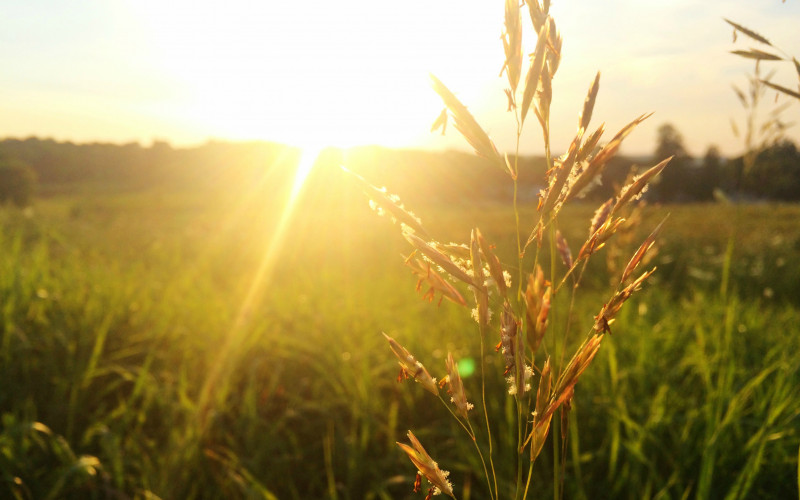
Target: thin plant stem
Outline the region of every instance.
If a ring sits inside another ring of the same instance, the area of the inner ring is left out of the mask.
[[[497,479],[493,458],[493,442],[490,422],[486,400],[485,373],[485,327],[481,323],[480,328],[480,342],[481,374],[481,393],[482,403],[486,425],[488,443],[489,461],[492,474],[492,480],[494,484],[494,494],[491,498],[497,498],[499,494]],[[489,487],[491,496],[491,485],[490,483]]]

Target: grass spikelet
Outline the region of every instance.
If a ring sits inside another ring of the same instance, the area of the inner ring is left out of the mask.
[[[655,243],[655,239],[664,223],[666,220],[666,216],[644,241],[637,250],[626,266],[621,276],[620,283],[624,283],[633,272],[639,266],[645,255]]]
[[[761,83],[773,89],[800,100],[800,93],[787,88],[782,86],[765,80],[761,80]]]
[[[555,74],[560,64],[561,58],[561,51],[563,40],[556,27],[554,19],[551,17],[549,20],[549,49],[547,53],[547,72],[551,80]]]
[[[524,123],[527,114],[533,100],[534,95],[539,85],[541,73],[546,59],[545,54],[549,37],[549,31],[550,23],[545,23],[538,31],[538,38],[526,79],[521,108],[521,123]]]
[[[599,89],[600,72],[598,72],[595,79],[592,84],[585,99],[584,106],[579,119],[579,125],[578,130],[580,135],[582,136],[589,124],[592,115],[593,109]]]
[[[579,378],[591,362],[598,351],[602,340],[602,335],[595,334],[588,339],[575,354],[560,377],[558,381],[548,404],[542,415],[541,419],[543,420],[551,416],[558,408],[562,404],[571,400],[574,393],[574,387],[577,383]]]
[[[462,380],[458,371],[457,365],[454,360],[452,353],[448,353],[446,364],[448,374],[447,378],[448,390],[451,396],[451,402],[456,406],[456,413],[467,419],[469,418],[468,413],[475,406],[468,402],[465,393]]]
[[[445,107],[437,118],[432,125],[430,131],[433,132],[441,128],[441,135],[444,136],[446,131],[448,118],[447,108]]]
[[[552,413],[543,418],[550,396],[550,389],[552,382],[551,366],[549,357],[543,366],[536,398],[535,409],[533,413],[533,423],[530,435],[529,435],[525,443],[530,442],[530,460],[533,461],[539,456],[546,440],[549,430]]]
[[[502,266],[499,260],[492,250],[491,246],[486,241],[478,229],[476,227],[475,232],[476,239],[486,262],[491,276],[501,296],[505,298],[507,297],[507,290],[510,285],[507,282],[507,274],[503,271]]]
[[[438,464],[434,461],[411,431],[409,430],[407,434],[411,446],[398,442],[397,445],[404,451],[420,473],[432,484],[433,490],[430,494],[436,494],[440,492],[449,496],[455,499],[450,481],[448,480],[449,472],[439,468]]]
[[[577,162],[582,162],[588,158],[588,157],[593,151],[597,145],[601,137],[604,132],[605,125],[601,124],[593,133],[588,136],[581,146],[576,159]]]
[[[424,282],[428,287],[428,290],[423,294],[423,298],[433,301],[437,292],[441,294],[439,302],[444,298],[462,306],[466,306],[466,302],[462,295],[454,287],[431,268],[430,263],[424,262],[419,259],[415,259],[412,254],[405,261],[406,265],[419,277],[416,287],[417,291],[421,291]]]
[[[359,175],[342,166],[342,169],[360,182],[365,189],[365,193],[372,201],[371,205],[389,213],[395,221],[399,222],[415,232],[427,238],[428,236],[427,232],[422,225],[421,220],[415,215],[404,207],[396,195],[388,195],[385,189],[378,188]],[[383,212],[378,211],[379,215]]]
[[[540,266],[537,265],[535,271],[528,276],[528,282],[525,293],[526,314],[526,318],[528,326],[527,335],[528,346],[532,353],[536,353],[545,334],[548,322],[548,316],[550,308],[551,290],[550,283],[544,278],[544,274]]]
[[[501,350],[504,357],[506,378],[509,394],[519,398],[523,397],[530,389],[529,379],[532,375],[532,371],[525,362],[524,345],[523,337],[519,333],[519,323],[510,306],[506,301],[501,317]]]
[[[552,74],[549,70],[543,72],[540,79],[540,87],[535,97],[535,106],[534,111],[541,126],[545,143],[549,145],[550,139],[550,128],[549,123],[550,111],[550,107],[552,100]]]
[[[673,157],[669,157],[640,175],[635,177],[632,182],[621,189],[619,197],[611,211],[612,216],[632,200],[638,198],[644,191],[650,180],[662,171]]]
[[[438,396],[439,392],[436,379],[432,377],[424,366],[408,351],[394,339],[383,333],[389,344],[391,349],[399,361],[401,372],[399,379],[411,377],[422,385],[427,390],[433,394]]]
[[[616,218],[607,218],[597,230],[595,230],[581,248],[577,257],[576,262],[586,259],[595,252],[600,249],[611,236],[613,236],[622,223],[624,223],[624,219],[618,217]]]
[[[445,272],[471,286],[476,286],[476,284],[471,276],[463,269],[457,265],[446,255],[409,231],[404,231],[403,236],[417,249],[434,263],[440,266]]]
[[[594,329],[599,332],[611,333],[610,326],[613,322],[616,315],[631,295],[640,289],[643,282],[654,272],[656,267],[643,274],[622,290],[615,293],[611,300],[601,308],[601,310],[595,318],[595,322]]]
[[[748,59],[762,60],[777,61],[783,60],[783,58],[772,53],[767,52],[756,49],[751,49],[747,50],[739,50],[731,51],[731,53]]]
[[[528,6],[530,16],[532,24],[537,33],[541,30],[542,27],[548,19],[549,1],[548,4],[548,10],[545,10],[540,4],[539,0],[525,0],[525,2]]]
[[[439,94],[447,107],[453,115],[455,126],[475,150],[478,155],[492,161],[505,170],[503,159],[486,132],[480,126],[472,115],[467,109],[447,87],[437,78],[434,75],[430,75],[432,82],[433,89]]]
[[[652,114],[642,114],[624,127],[590,160],[588,165],[581,173],[572,185],[566,199],[568,200],[573,198],[580,194],[602,171],[605,167],[608,161],[615,156],[619,149],[623,140],[635,127],[650,116]]]
[[[759,34],[745,27],[727,19],[728,18],[723,18],[726,22],[734,28],[734,30],[740,32],[745,35],[759,42],[767,45],[772,47],[772,44],[766,38]]]
[[[479,233],[478,229],[473,229],[471,233],[470,252],[472,267],[476,284],[473,288],[476,301],[476,319],[481,328],[481,333],[485,334],[485,327],[488,326],[489,318],[488,295],[488,289],[484,283],[485,279],[482,261],[480,255],[480,248],[478,239]]]
[[[572,141],[566,156],[558,165],[554,167],[554,172],[551,174],[549,183],[539,210],[542,214],[546,215],[552,212],[557,213],[564,200],[562,196],[562,191],[567,183],[575,163],[582,134],[579,132]]]
[[[505,5],[505,32],[503,38],[503,42],[506,58],[504,68],[508,78],[512,97],[516,91],[519,81],[521,73],[522,55],[522,29],[520,15],[520,3],[516,0],[506,0]]]
[[[563,236],[560,230],[556,230],[556,247],[558,251],[562,261],[565,265],[567,269],[571,269],[573,266],[573,262],[572,255],[570,249],[566,240]]]
[[[609,216],[615,200],[612,197],[608,200],[596,210],[590,224],[590,228],[589,232],[590,236],[593,234],[605,223]]]

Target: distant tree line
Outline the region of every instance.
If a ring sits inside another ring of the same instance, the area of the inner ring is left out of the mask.
[[[268,142],[237,143],[214,141],[192,148],[174,148],[165,142],[155,142],[148,148],[135,143],[121,145],[101,143],[77,144],[46,139],[29,138],[0,140],[0,202],[27,204],[37,183],[42,194],[83,186],[135,189],[158,187],[169,189],[233,189],[239,185],[279,181],[290,177],[300,157],[299,149]],[[779,142],[759,152],[753,166],[744,171],[742,159],[725,160],[713,145],[700,160],[692,158],[685,149],[681,135],[671,124],[659,127],[656,151],[653,158],[614,157],[606,166],[600,182],[587,193],[586,198],[592,201],[607,199],[635,173],[668,156],[675,157],[647,194],[649,200],[660,202],[711,201],[718,192],[735,199],[800,201],[800,153],[791,141]],[[443,203],[485,201],[507,202],[513,194],[507,174],[482,158],[458,151],[436,152],[396,150],[379,147],[361,147],[343,151],[329,148],[320,155],[310,181],[324,188],[331,186],[331,176],[341,176],[340,164],[363,174],[377,185],[388,185],[406,201]],[[534,203],[545,182],[546,162],[541,156],[520,157],[519,195],[523,202]]]
[[[664,124],[658,130],[657,146],[654,158],[674,157],[662,174],[650,194],[651,199],[662,202],[708,201],[719,195],[738,200],[800,201],[800,153],[794,143],[786,139],[779,140],[757,151],[752,165],[746,171],[741,157],[725,161],[715,146],[709,147],[704,157],[699,160],[692,158],[685,149],[680,133],[671,124]]]

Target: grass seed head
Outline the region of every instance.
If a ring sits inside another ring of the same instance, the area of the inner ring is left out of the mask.
[[[623,289],[615,293],[611,300],[601,308],[601,310],[595,318],[595,322],[594,329],[599,332],[610,333],[610,326],[618,312],[634,292],[640,290],[643,282],[654,272],[656,267],[643,274]]]
[[[484,283],[485,279],[483,264],[480,253],[480,245],[478,240],[479,230],[476,228],[471,231],[470,252],[473,273],[473,277],[476,284],[473,288],[476,302],[476,318],[481,328],[481,334],[485,332],[485,327],[488,326],[489,318],[488,289]]]
[[[405,263],[418,278],[416,289],[421,292],[423,284],[427,284],[428,288],[423,297],[432,301],[435,297],[436,293],[440,293],[440,305],[442,298],[446,298],[451,301],[462,306],[466,306],[466,301],[456,288],[443,278],[431,267],[430,263],[424,262],[419,259],[409,257],[405,259]]]
[[[425,241],[409,231],[404,231],[403,235],[410,243],[426,257],[439,266],[454,278],[458,279],[469,285],[475,286],[476,284],[471,276],[464,269],[460,267],[447,255],[443,253]]]
[[[472,146],[477,154],[495,163],[499,166],[504,169],[503,160],[496,147],[487,134],[480,126],[472,115],[462,103],[457,98],[439,79],[432,75],[430,76],[434,90],[438,93],[453,116],[454,120],[454,124],[456,128]]]
[[[546,60],[546,52],[548,43],[550,23],[546,21],[538,31],[538,36],[537,43],[526,78],[521,108],[521,122],[523,123],[533,100],[535,93],[539,86],[541,74]]]
[[[506,58],[504,68],[507,74],[512,95],[516,91],[519,81],[521,73],[522,57],[522,29],[520,11],[520,5],[518,0],[506,0],[505,5],[505,32],[503,36],[503,42]]]
[[[551,296],[551,287],[549,282],[544,278],[544,274],[540,266],[537,265],[535,271],[528,276],[528,282],[525,293],[526,313],[526,317],[528,325],[527,335],[528,347],[535,354],[544,337],[547,327]]]
[[[662,171],[673,157],[669,157],[640,175],[635,177],[632,182],[621,189],[619,197],[611,212],[612,214],[617,212],[631,201],[638,198],[644,191],[650,180]]]
[[[448,357],[446,361],[446,365],[448,373],[447,379],[448,387],[448,391],[451,396],[451,400],[456,408],[456,412],[464,418],[468,420],[468,412],[473,409],[474,405],[468,402],[466,396],[462,381],[456,364],[451,353],[448,353]]]
[[[432,494],[443,493],[453,498],[455,498],[450,481],[448,480],[449,472],[439,468],[438,464],[433,460],[411,431],[408,431],[408,436],[411,446],[397,442],[398,446],[404,451],[420,473],[432,484],[435,489]]]
[[[661,228],[666,220],[666,216],[639,247],[628,263],[621,276],[620,283],[624,283],[636,268],[637,268],[644,258],[647,252],[652,248],[655,243],[655,239],[660,231]]]
[[[435,378],[433,378],[422,364],[402,346],[394,339],[383,333],[384,336],[390,344],[390,348],[398,359],[402,371],[405,375],[410,377],[417,381],[427,390],[436,396],[440,393]]]
[[[503,270],[500,262],[489,244],[483,237],[480,231],[476,228],[474,232],[479,247],[488,266],[489,272],[500,294],[503,298],[507,298],[507,291],[508,287],[506,281],[506,275]]]

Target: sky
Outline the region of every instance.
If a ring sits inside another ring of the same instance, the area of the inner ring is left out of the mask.
[[[45,137],[74,142],[140,142],[167,141],[176,146],[190,146],[210,140],[272,140],[307,148],[371,144],[432,149],[470,149],[451,126],[445,138],[429,131],[443,104],[430,87],[429,74],[435,74],[465,103],[502,151],[514,151],[514,118],[506,112],[505,77],[499,77],[504,57],[500,37],[503,27],[503,2],[431,0],[246,1],[202,2],[179,0],[51,0],[1,1],[4,13],[0,22],[0,137]],[[574,133],[584,97],[597,71],[602,73],[591,129],[604,122],[608,141],[617,130],[642,113],[656,113],[627,138],[622,153],[636,155],[653,153],[658,126],[669,122],[678,129],[690,154],[701,157],[712,143],[728,156],[740,154],[744,143],[732,133],[731,119],[743,124],[744,112],[730,86],[745,87],[754,64],[729,52],[757,46],[741,35],[735,45],[724,16],[766,36],[786,53],[800,57],[800,0],[728,0],[649,2],[638,0],[553,0],[551,11],[563,39],[562,62],[553,84],[552,150],[565,151]],[[544,143],[535,120],[528,121],[522,135],[521,152],[541,154]],[[791,63],[771,63],[777,71],[773,80],[794,88],[798,78]],[[800,143],[800,102],[784,112],[783,120],[799,123],[788,131],[788,137]],[[536,37],[529,29],[524,35],[524,45],[530,53]],[[775,93],[770,91],[763,113],[773,106]],[[529,28],[527,9],[523,8],[523,24]]]

